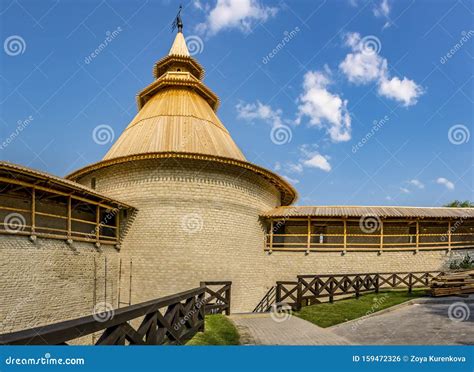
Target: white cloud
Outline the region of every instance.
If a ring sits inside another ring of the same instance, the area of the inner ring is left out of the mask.
[[[307,167],[314,168],[318,168],[322,170],[327,172],[331,171],[332,167],[328,161],[328,157],[322,155],[318,153],[312,155],[309,159],[303,161],[303,165]]]
[[[377,53],[366,53],[358,52],[356,53],[350,53],[346,55],[345,59],[341,62],[339,66],[342,71],[347,77],[349,81],[358,84],[365,84],[380,79],[386,68],[386,60],[382,59]]]
[[[263,5],[257,0],[217,0],[215,7],[210,10],[205,21],[197,26],[198,31],[205,33],[209,35],[213,35],[222,30],[235,28],[245,32],[250,32],[253,26],[259,22],[264,22],[275,15],[279,9]],[[202,3],[198,1],[195,5],[202,8]]]
[[[441,185],[443,185],[449,190],[454,190],[455,187],[454,183],[443,177],[441,177],[437,179],[436,182],[437,183]]]
[[[384,18],[386,21],[383,27],[384,30],[392,25],[392,21],[390,19],[390,15],[391,7],[388,0],[381,0],[378,5],[377,3],[372,10],[373,10],[373,14],[378,18]]]
[[[410,190],[406,188],[402,187],[401,186],[400,190],[402,193],[409,194],[410,192]]]
[[[326,67],[325,71],[309,71],[304,75],[303,92],[300,96],[299,100],[297,124],[301,122],[302,117],[308,117],[310,125],[312,125],[325,128],[331,139],[335,142],[349,141],[351,137],[351,119],[347,107],[347,100],[344,100],[339,96],[328,91],[327,87],[331,82],[329,76],[330,70]]]
[[[405,76],[401,81],[397,76],[390,79],[384,77],[379,81],[378,93],[383,96],[396,100],[400,102],[403,102],[404,106],[410,106],[416,104],[419,96],[423,93],[423,89],[412,80],[408,79]]]
[[[418,188],[419,189],[424,189],[425,186],[424,185],[422,182],[416,179],[413,179],[409,181],[409,184],[414,186]]]
[[[382,0],[378,3],[380,4],[376,4],[373,9],[373,14],[377,17],[382,17],[386,18],[389,16],[391,9],[390,5],[388,0]]]
[[[339,66],[340,69],[350,82],[357,84],[367,84],[372,82],[376,82],[378,86],[378,94],[387,98],[403,103],[404,106],[410,106],[416,104],[418,99],[423,93],[423,89],[414,81],[407,78],[391,77],[388,71],[388,61],[379,54],[381,47],[380,40],[373,36],[362,38],[360,34],[355,32],[346,34],[345,45],[352,49],[352,53],[348,53]]]
[[[282,113],[281,109],[272,109],[272,107],[268,105],[262,104],[259,100],[255,103],[244,103],[242,102],[236,105],[236,108],[238,113],[238,117],[249,121],[256,120],[262,120],[274,126],[278,126],[283,124],[283,121],[281,117]]]

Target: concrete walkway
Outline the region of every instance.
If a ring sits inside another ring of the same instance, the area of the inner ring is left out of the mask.
[[[400,344],[417,345],[474,345],[474,299],[472,295],[469,299],[465,299],[457,297],[441,298],[431,298],[416,300],[404,306],[398,306],[392,310],[385,311],[328,328],[334,334],[345,338],[355,344],[390,344],[395,345]]]
[[[245,345],[341,345],[350,344],[347,340],[313,324],[295,316],[291,316],[286,318],[278,318],[276,321],[269,313],[259,314],[255,314],[239,314],[231,315],[230,318],[236,326],[241,336],[241,343]]]
[[[272,314],[266,313],[236,314],[229,316],[241,333],[241,343],[245,345],[332,345],[357,344],[364,345],[377,344],[410,345],[420,344],[433,345],[474,345],[474,295],[467,298],[454,297],[438,298],[422,298],[413,300],[358,319],[328,328],[321,328],[311,323],[289,314]]]

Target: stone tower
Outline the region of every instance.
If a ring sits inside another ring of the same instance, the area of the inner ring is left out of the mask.
[[[168,55],[154,65],[155,81],[138,94],[138,113],[101,161],[76,171],[67,178],[88,186],[94,185],[98,191],[128,203],[139,210],[121,246],[120,254],[124,261],[133,260],[131,291],[129,265],[124,265],[120,286],[121,298],[128,301],[128,293],[131,293],[131,302],[136,303],[196,287],[202,280],[232,280],[232,311],[251,311],[273,282],[265,276],[264,227],[258,216],[263,212],[281,205],[290,205],[296,197],[296,191],[281,177],[267,170],[248,162],[216,114],[219,98],[202,82],[204,71],[198,62],[190,56],[183,34],[179,29]]]

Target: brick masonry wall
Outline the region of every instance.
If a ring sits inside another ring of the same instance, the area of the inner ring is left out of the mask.
[[[277,280],[296,280],[296,275],[313,274],[335,274],[350,273],[391,272],[440,271],[447,270],[451,261],[460,261],[467,253],[474,258],[474,250],[459,249],[453,250],[449,253],[445,250],[420,251],[416,254],[412,251],[384,252],[380,255],[376,252],[348,252],[344,255],[338,252],[311,252],[308,256],[301,252],[274,252],[266,257],[266,276],[271,279],[269,286],[274,285]]]
[[[233,311],[251,311],[262,295],[266,255],[263,251],[264,231],[258,214],[279,205],[279,194],[275,187],[254,173],[243,169],[218,163],[180,159],[168,159],[133,162],[112,166],[92,173],[79,181],[89,186],[91,177],[96,177],[96,186],[98,191],[128,203],[139,209],[123,243],[120,254],[124,262],[122,274],[121,301],[128,301],[130,277],[128,261],[132,259],[132,304],[196,287],[203,280],[233,280],[232,293]]]
[[[129,231],[123,242],[120,254],[123,262],[121,288],[121,301],[128,302],[131,281],[131,302],[136,303],[196,287],[202,280],[232,280],[232,312],[251,311],[267,291],[278,280],[295,280],[297,275],[304,274],[441,270],[446,269],[449,261],[463,256],[467,250],[454,250],[448,255],[443,251],[397,252],[349,252],[345,255],[335,252],[311,253],[307,256],[302,253],[275,252],[270,255],[264,252],[264,228],[258,216],[261,212],[279,206],[278,191],[266,181],[249,171],[216,163],[179,159],[160,159],[125,163],[98,170],[82,178],[79,182],[90,186],[91,177],[96,177],[97,190],[135,206],[139,210]],[[130,281],[129,261],[132,260],[132,277]]]
[[[119,255],[117,250],[111,246],[102,245],[99,252],[92,243],[74,242],[71,247],[62,240],[40,238],[34,243],[24,236],[0,235],[0,334],[93,314],[94,305],[104,301],[116,307],[117,303],[118,265]],[[107,288],[105,282],[105,261],[107,257]]]

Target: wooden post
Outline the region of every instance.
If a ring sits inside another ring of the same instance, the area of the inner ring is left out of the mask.
[[[330,279],[331,281],[330,280],[329,291],[329,302],[332,303],[334,302],[334,282],[332,278]]]
[[[452,237],[451,232],[451,220],[449,220],[448,223],[448,247],[451,248]]]
[[[72,235],[72,200],[71,196],[68,196],[68,204],[67,209],[68,207],[67,214],[67,238],[70,239]]]
[[[417,218],[416,223],[416,247],[418,250],[419,246],[419,221]]]
[[[116,215],[116,240],[118,244],[120,241],[120,209],[118,209],[118,211]]]
[[[198,331],[203,332],[205,331],[205,293],[206,295],[205,288],[198,296],[198,303],[200,304],[199,311],[200,318],[203,320],[202,323],[202,325],[200,326]]]
[[[278,305],[281,301],[281,288],[282,284],[279,282],[276,283],[275,299],[275,303]]]
[[[32,236],[35,232],[35,224],[36,218],[35,220],[36,210],[36,189],[34,188],[32,189],[31,214],[31,230]]]
[[[100,205],[97,205],[96,208],[96,241],[99,242],[100,240]]]
[[[344,229],[344,250],[348,249],[347,248],[347,219],[345,218],[343,219]]]
[[[225,299],[226,297],[227,305],[225,312],[226,315],[230,315],[231,303],[231,284],[228,284],[228,287],[225,292],[226,294]]]
[[[375,293],[377,293],[378,295],[379,291],[379,273],[375,274],[375,280],[374,278],[375,284]]]
[[[383,250],[383,241],[384,243],[383,234],[384,234],[383,223],[382,219],[380,219],[380,250]]]
[[[413,274],[411,273],[408,274],[409,284],[409,288],[408,292],[410,293],[412,292],[413,278]]]
[[[271,218],[270,234],[270,250],[272,250],[273,246],[273,236],[274,224],[274,220],[272,219]]]
[[[300,278],[298,278],[297,291],[297,300],[295,306],[296,309],[294,310],[298,311],[301,310],[302,306],[302,279]]]
[[[311,217],[308,216],[307,227],[307,235],[308,233],[307,240],[307,247],[308,253],[311,247]]]

